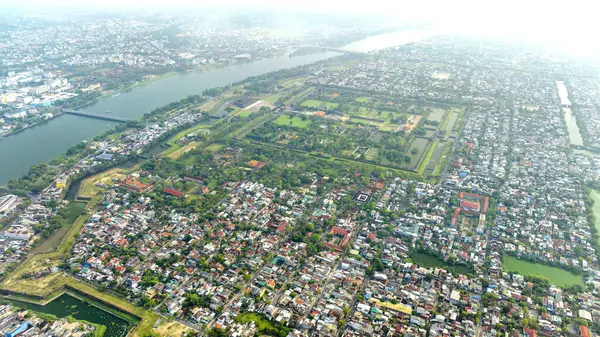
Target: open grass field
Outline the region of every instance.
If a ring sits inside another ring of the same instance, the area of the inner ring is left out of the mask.
[[[437,139],[431,143],[421,161],[419,164],[417,171],[419,175],[423,175],[424,172],[436,149],[439,142],[439,140]]]
[[[93,197],[97,192],[98,194],[99,189],[96,185],[97,183],[101,183],[109,185],[113,185],[113,177],[120,180],[124,178],[127,173],[123,169],[119,168],[114,168],[101,173],[88,178],[84,180],[81,184],[80,189],[78,193],[78,197]]]
[[[168,322],[161,322],[158,327],[153,331],[161,336],[168,337],[178,337],[191,330],[191,329],[175,321]]]
[[[558,286],[567,285],[579,285],[584,286],[584,279],[582,275],[578,275],[557,267],[553,267],[538,263],[534,263],[516,258],[512,256],[506,256],[503,260],[503,269],[510,272],[515,272],[525,276],[532,275],[540,276],[546,278],[553,284]]]
[[[303,119],[297,116],[282,115],[273,121],[274,124],[285,126],[289,126],[301,128],[306,128],[312,123],[310,119],[302,120]]]
[[[168,142],[169,144],[173,145],[177,145],[176,143],[182,138],[189,134],[202,129],[210,128],[210,125],[201,123],[202,124],[197,124],[180,132],[171,138]]]
[[[177,149],[167,154],[167,157],[171,159],[177,159],[183,155],[184,154],[198,147],[201,143],[201,142],[194,141],[189,143],[184,146]]]
[[[368,97],[359,97],[355,99],[357,102],[362,103],[369,103],[371,99]]]
[[[455,273],[466,275],[470,275],[474,272],[472,268],[466,265],[451,265],[435,256],[427,253],[417,252],[409,255],[413,262],[420,266],[427,268],[443,268]]]
[[[73,224],[82,213],[87,203],[81,202],[70,202],[67,206],[67,211],[66,215],[64,219],[64,225],[56,230],[54,232],[52,235],[41,243],[30,252],[34,253],[34,254],[51,251],[57,248]]]
[[[302,98],[307,95],[311,93],[314,89],[313,87],[309,87],[307,88],[295,95],[284,101],[285,104],[290,104],[294,103]]]
[[[263,99],[262,100],[269,103],[273,104],[277,102],[282,96],[281,94],[274,94],[269,96],[268,96]]]
[[[286,88],[290,88],[296,86],[303,86],[307,79],[307,77],[299,77],[301,78],[296,78],[285,81],[280,84],[282,86]]]
[[[594,202],[592,209],[593,213],[595,217],[595,221],[594,225],[596,229],[600,231],[600,191],[596,190],[590,190],[590,196]]]
[[[251,113],[252,115],[252,112],[245,109],[242,110],[237,113],[237,116],[244,117],[248,117]]]
[[[329,109],[333,109],[337,108],[339,104],[331,102],[325,101],[316,100],[312,99],[308,99],[308,100],[303,101],[300,106],[320,109],[321,108]]]
[[[211,111],[220,105],[221,101],[217,99],[212,99],[200,105],[199,109],[202,111],[207,112]]]
[[[236,321],[242,323],[249,323],[254,322],[260,331],[262,331],[266,329],[271,329],[273,328],[273,324],[269,321],[261,316],[255,313],[244,313],[237,315],[235,318]]]
[[[222,144],[213,143],[206,147],[206,150],[212,152],[216,152],[220,150],[223,146]]]

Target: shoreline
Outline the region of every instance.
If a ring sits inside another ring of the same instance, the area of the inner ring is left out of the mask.
[[[189,73],[194,73],[210,71],[228,67],[240,63],[238,62],[229,62],[222,64],[210,64],[202,69],[196,69],[185,71],[169,71],[150,79],[126,85],[123,87],[107,91],[95,98],[90,100],[83,104],[72,108],[76,110],[91,106],[101,100],[125,93],[163,79],[177,75],[183,75]],[[64,115],[65,114],[61,112],[50,118],[27,126],[15,131],[0,136],[0,141],[17,134],[45,123],[53,120]],[[258,58],[251,61],[252,62],[257,61],[264,58]],[[285,55],[287,51],[284,51],[281,55]],[[277,58],[277,55],[273,56]]]
[[[9,137],[17,134],[22,132],[40,125],[53,120],[64,115],[64,113],[60,112],[55,115],[51,118],[31,124],[18,130],[13,131],[7,134],[3,135],[0,136],[0,141],[1,141]]]

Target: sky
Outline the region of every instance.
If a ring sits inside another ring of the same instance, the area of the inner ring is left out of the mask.
[[[600,46],[596,46],[594,32],[600,32],[600,21],[597,17],[600,9],[600,3],[592,0],[571,0],[567,1],[549,0],[359,0],[170,0],[166,1],[144,0],[0,0],[0,7],[20,7],[35,11],[45,8],[94,8],[98,10],[139,9],[147,11],[157,9],[196,9],[211,8],[234,9],[242,11],[250,8],[308,13],[329,13],[380,17],[400,22],[433,24],[437,29],[447,32],[483,36],[508,38],[556,46],[575,52],[600,52]]]

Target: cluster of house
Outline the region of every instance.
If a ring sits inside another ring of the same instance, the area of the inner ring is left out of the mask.
[[[463,128],[439,184],[384,177],[361,177],[358,173],[331,180],[306,171],[309,183],[292,190],[279,190],[251,180],[231,181],[209,189],[198,176],[179,178],[200,185],[202,197],[219,199],[205,209],[171,207],[191,197],[173,188],[154,190],[150,171],[132,175],[105,191],[103,204],[90,216],[73,248],[70,267],[77,277],[105,286],[198,328],[221,329],[235,336],[253,335],[260,330],[260,324],[235,321],[240,313],[253,312],[278,325],[295,327],[289,336],[447,336],[451,335],[492,337],[502,334],[516,337],[563,334],[590,336],[589,328],[600,324],[600,307],[597,300],[600,278],[595,239],[586,214],[590,212],[585,185],[599,182],[600,159],[570,150],[553,72],[537,73],[541,66],[525,55],[514,67],[528,72],[468,71],[462,66],[416,64],[415,72],[399,79],[382,70],[384,66],[397,69],[392,61],[410,60],[409,56],[442,61],[443,57],[432,44],[422,43],[382,52],[382,58],[358,62],[361,72],[339,71],[336,84],[407,96],[429,89],[433,94],[427,99],[468,100]],[[97,150],[85,163],[104,155],[137,153],[167,131],[196,121],[197,115],[183,113],[172,117],[162,126],[153,123],[140,130],[126,132],[119,141],[92,143]],[[502,267],[507,254],[584,273],[586,285],[575,291],[541,283],[538,279],[507,272]],[[460,46],[451,47],[446,58],[482,64],[474,55]],[[31,216],[18,218],[27,225],[53,213],[34,203],[28,207]],[[472,84],[471,99],[456,95],[466,83]],[[503,51],[490,64],[495,67],[506,65]],[[254,168],[270,165],[265,160],[246,163]],[[365,87],[376,74],[385,80]],[[512,97],[503,101],[501,93]]]
[[[45,70],[37,66],[31,66],[19,72],[13,71],[6,73],[6,76],[0,78],[0,135],[11,132],[28,125],[55,117],[56,112],[55,110],[43,108],[53,105],[56,101],[64,100],[76,96],[73,87],[61,73],[49,70]]]
[[[35,234],[43,229],[44,227],[49,226],[49,221],[56,214],[53,210],[37,202],[28,205],[0,231],[0,271],[4,272],[7,266],[20,262],[24,259],[32,247],[37,236]],[[18,202],[22,203],[21,199],[17,197]]]
[[[8,337],[14,337],[21,336],[26,337],[30,336],[49,337],[53,337],[57,336],[64,337],[83,337],[91,335],[95,332],[96,327],[86,323],[74,321],[70,321],[66,319],[59,319],[52,321],[48,321],[26,311],[22,311],[9,305],[0,305],[0,335]]]
[[[461,93],[463,87],[467,84],[469,69],[448,64],[440,65],[432,63],[407,60],[394,49],[387,49],[380,52],[381,58],[370,58],[362,60],[354,65],[336,71],[324,72],[313,80],[314,84],[362,90],[384,94],[389,96],[413,98],[427,100],[443,100],[457,102],[462,100]]]

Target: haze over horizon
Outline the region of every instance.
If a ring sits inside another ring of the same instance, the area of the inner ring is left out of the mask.
[[[582,0],[577,0],[568,2],[524,1],[512,0],[494,3],[471,0],[449,1],[431,0],[416,2],[378,0],[368,1],[320,1],[314,0],[292,1],[260,0],[245,1],[241,0],[206,1],[176,0],[150,3],[142,0],[92,0],[83,2],[74,0],[60,0],[49,2],[41,0],[31,0],[20,3],[8,0],[0,0],[0,7],[33,13],[40,13],[45,11],[62,12],[66,10],[109,11],[140,11],[144,12],[165,11],[221,10],[246,12],[250,10],[307,14],[335,14],[360,19],[377,19],[382,21],[408,25],[427,24],[446,34],[460,34],[498,38],[506,38],[524,42],[531,42],[562,49],[574,55],[600,55],[600,47],[591,42],[596,31],[600,31],[600,24],[594,17],[599,5]],[[4,9],[5,15],[10,13]]]

